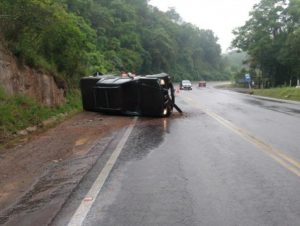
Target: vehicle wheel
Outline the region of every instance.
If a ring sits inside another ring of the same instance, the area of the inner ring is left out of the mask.
[[[173,107],[175,102],[175,91],[173,85],[171,84],[167,91],[166,95],[165,96],[166,100],[165,101],[165,109],[167,109],[167,111],[166,115],[163,116],[167,117],[170,116],[173,111]]]

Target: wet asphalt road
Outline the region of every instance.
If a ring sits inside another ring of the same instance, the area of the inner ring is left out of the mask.
[[[116,141],[112,143],[106,152],[67,203],[54,221],[52,225],[67,225],[84,197],[88,203],[92,199],[93,203],[84,220],[82,225],[126,226],[179,225],[261,225],[296,226],[300,225],[300,104],[265,99],[213,88],[209,84],[207,88],[195,88],[191,91],[181,91],[177,96],[177,103],[185,112],[183,116],[176,114],[166,119],[139,118],[97,197],[86,197],[87,193],[117,145]],[[124,129],[119,132],[119,139],[125,133]]]

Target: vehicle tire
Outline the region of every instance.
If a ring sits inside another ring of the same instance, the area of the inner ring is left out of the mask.
[[[168,90],[167,88],[167,93],[166,98],[167,98],[165,102],[166,104],[165,108],[167,109],[167,114],[164,116],[166,117],[170,116],[172,114],[174,105],[175,103],[175,92],[173,84],[171,83],[169,86]]]

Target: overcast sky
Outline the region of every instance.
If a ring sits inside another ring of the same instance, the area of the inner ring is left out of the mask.
[[[184,21],[189,22],[197,26],[202,29],[208,29],[212,30],[219,39],[218,43],[221,45],[223,53],[229,47],[231,42],[234,37],[232,33],[232,30],[237,27],[244,25],[245,21],[249,18],[249,13],[254,5],[260,2],[260,0],[150,0],[150,4],[159,8],[160,10],[165,11],[170,7],[174,7],[183,19]]]

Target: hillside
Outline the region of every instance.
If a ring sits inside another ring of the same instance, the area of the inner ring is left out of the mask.
[[[164,13],[149,5],[146,0],[57,0],[38,1],[32,0],[17,0],[13,2],[6,0],[0,2],[0,10],[8,13],[0,18],[0,27],[4,37],[10,49],[17,58],[26,64],[41,71],[48,72],[66,80],[73,80],[96,71],[118,73],[122,71],[130,71],[139,74],[148,74],[164,72],[171,74],[176,81],[186,78],[193,80],[205,79],[210,80],[218,80],[225,79],[222,70],[221,50],[216,37],[211,30],[203,30],[183,21],[174,9]]]
[[[17,58],[13,56],[7,48],[0,42],[0,80],[1,88],[5,90],[8,95],[18,95],[22,94],[34,99],[38,102],[46,106],[59,106],[64,104],[65,102],[66,84],[62,80],[58,80],[54,77],[46,73],[41,72],[33,69],[27,66],[18,63]]]
[[[81,109],[80,98],[78,91],[79,78],[97,72],[119,74],[123,71],[132,72],[139,74],[149,74],[165,72],[170,74],[175,82],[183,79],[196,80],[225,80],[228,76],[224,71],[220,48],[215,35],[211,30],[203,30],[183,21],[174,9],[163,12],[154,7],[149,5],[147,0],[39,0],[17,0],[13,1],[3,0],[0,4],[0,12],[6,12],[0,16],[1,45],[0,50],[0,96],[1,100],[0,113],[0,142],[31,125],[38,125],[47,118],[62,112]]]

